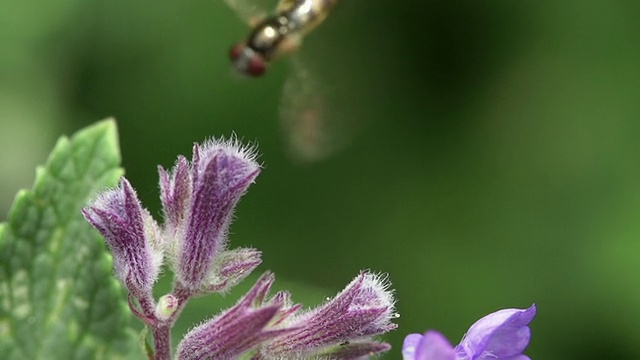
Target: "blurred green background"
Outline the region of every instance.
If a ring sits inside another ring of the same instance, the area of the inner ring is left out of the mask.
[[[338,291],[363,268],[389,273],[398,297],[399,330],[385,338],[395,346],[384,358],[399,359],[402,339],[407,333],[439,328],[454,344],[479,317],[501,308],[539,306],[528,354],[534,359],[639,359],[640,355],[640,51],[640,1],[567,1],[345,0],[304,45],[301,54],[320,66],[319,78],[357,98],[338,115],[357,122],[361,129],[347,149],[316,164],[299,164],[288,158],[278,117],[281,88],[291,69],[288,60],[276,62],[262,80],[235,77],[227,61],[228,48],[246,35],[247,28],[221,0],[117,0],[3,1],[0,10],[0,212],[4,219],[16,190],[32,185],[35,165],[43,163],[56,138],[111,115],[119,122],[124,168],[151,213],[159,214],[156,165],[171,166],[177,154],[190,155],[192,142],[235,132],[242,138],[258,142],[265,169],[238,208],[231,235],[232,245],[254,246],[265,252],[260,272],[271,268],[283,284],[301,284],[293,299],[321,299]],[[212,312],[211,299],[203,298],[188,307],[186,318],[198,321]]]

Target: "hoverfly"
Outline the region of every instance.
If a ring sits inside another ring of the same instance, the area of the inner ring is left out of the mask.
[[[317,75],[312,72],[306,62],[301,59],[298,51],[305,36],[323,22],[334,8],[338,0],[280,0],[273,14],[269,15],[255,4],[255,0],[225,0],[226,4],[240,16],[252,29],[246,39],[232,47],[229,55],[234,67],[239,73],[252,77],[262,76],[271,62],[284,55],[291,59],[292,70],[284,84],[279,111],[279,116],[287,137],[288,147],[293,157],[304,162],[312,162],[325,158],[345,146],[346,122],[336,120],[335,111],[328,112],[327,96],[328,92],[326,85],[318,81]]]
[[[266,69],[267,63],[279,56],[297,50],[300,45],[304,36],[316,27],[324,20],[338,0],[280,0],[274,15],[268,16],[258,22],[256,18],[247,19],[253,29],[246,40],[234,46],[230,52],[230,57],[236,69],[243,74],[256,77],[263,74]],[[225,0],[230,5],[242,5],[236,0]]]

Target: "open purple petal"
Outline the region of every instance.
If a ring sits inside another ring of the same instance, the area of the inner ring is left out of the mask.
[[[436,331],[430,330],[423,335],[417,334],[410,334],[405,339],[402,352],[404,360],[456,360],[453,346],[449,342],[443,335]]]
[[[418,346],[424,335],[418,334],[410,334],[405,337],[403,344],[402,353],[404,360],[419,360],[415,357],[415,353]]]
[[[463,339],[456,349],[459,359],[465,359],[479,360],[490,359],[527,359],[527,357],[519,357],[529,344],[531,332],[528,326],[536,314],[536,308],[533,304],[529,309],[506,309],[495,312],[484,317],[472,325]]]

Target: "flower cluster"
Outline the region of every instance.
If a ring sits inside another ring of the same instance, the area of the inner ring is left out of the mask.
[[[490,314],[482,318],[472,325],[463,338],[460,344],[454,348],[443,335],[436,331],[430,330],[423,335],[419,334],[411,334],[406,337],[403,346],[403,360],[531,360],[527,356],[522,354],[528,345],[531,333],[528,326],[536,314],[536,307],[533,305],[526,309],[505,309]]]
[[[171,359],[170,330],[189,299],[199,295],[225,292],[245,278],[261,263],[261,252],[251,248],[228,249],[227,235],[235,206],[260,173],[254,150],[242,146],[236,141],[212,140],[200,145],[194,145],[192,162],[180,156],[170,172],[159,166],[161,200],[165,222],[159,225],[142,206],[131,184],[124,177],[116,188],[105,191],[82,210],[84,216],[102,235],[113,256],[115,274],[129,291],[129,304],[132,312],[152,329],[155,347],[153,359]],[[289,292],[279,292],[269,298],[268,292],[275,277],[270,273],[263,275],[249,292],[234,306],[191,330],[180,342],[177,353],[178,359],[234,359],[239,357],[257,359],[287,358],[352,359],[376,354],[390,349],[388,344],[376,341],[374,337],[397,328],[391,321],[395,317],[394,300],[386,279],[368,272],[362,272],[337,296],[315,309],[301,311],[301,305],[292,303]],[[151,292],[164,263],[175,274],[173,290],[156,302]]]

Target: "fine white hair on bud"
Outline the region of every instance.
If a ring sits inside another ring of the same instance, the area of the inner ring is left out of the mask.
[[[219,138],[211,138],[207,140],[199,146],[200,150],[204,152],[221,150],[231,156],[243,159],[245,162],[255,164],[255,166],[260,167],[260,165],[256,162],[259,155],[258,148],[256,143],[250,143],[246,144],[241,142],[242,141],[234,134],[228,138],[221,137]]]

